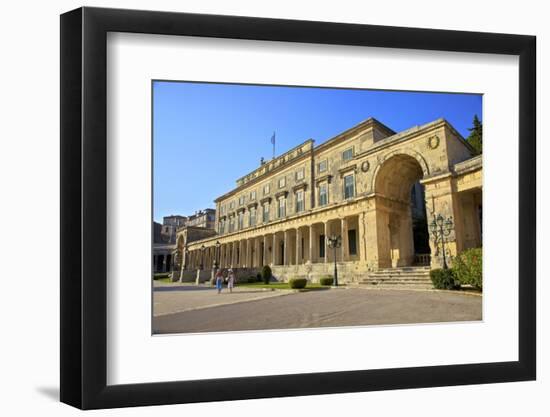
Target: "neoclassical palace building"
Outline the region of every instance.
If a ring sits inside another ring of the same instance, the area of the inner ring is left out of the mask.
[[[331,274],[335,255],[341,281],[360,281],[377,271],[405,267],[441,267],[443,257],[443,245],[434,239],[438,230],[430,224],[439,216],[445,221],[445,254],[448,263],[452,263],[452,257],[468,248],[481,246],[482,170],[482,156],[473,156],[473,151],[457,131],[446,120],[441,119],[397,133],[373,118],[370,118],[317,146],[311,138],[276,158],[263,163],[253,171],[238,179],[235,188],[216,198],[215,236],[184,244],[184,239],[178,239],[175,258],[183,274],[201,269],[206,278],[216,261],[221,268],[233,268],[246,273],[270,264],[276,279],[284,280],[298,276],[315,280],[322,276]],[[329,247],[329,236],[341,236],[341,246],[336,249]]]

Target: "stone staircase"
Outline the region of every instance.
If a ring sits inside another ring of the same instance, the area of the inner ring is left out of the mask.
[[[430,278],[430,266],[412,266],[410,267],[384,268],[373,272],[370,272],[367,278],[363,278],[359,283],[361,285],[377,288],[400,288],[423,289],[432,289],[432,284]]]

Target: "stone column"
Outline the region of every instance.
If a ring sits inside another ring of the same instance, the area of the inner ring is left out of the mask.
[[[427,221],[429,225],[433,219],[433,215],[441,214],[444,219],[453,216],[454,229],[448,238],[449,242],[445,244],[448,266],[452,266],[452,257],[461,252],[464,248],[465,235],[463,214],[458,194],[453,191],[453,182],[452,178],[445,178],[438,180],[425,182],[425,196],[428,209],[428,216]],[[431,268],[437,268],[442,266],[442,245],[434,246],[433,236],[430,231],[431,261]]]
[[[345,217],[341,219],[341,233],[342,237],[341,256],[341,261],[343,262],[348,260],[349,250],[348,228],[347,224],[347,220]]]
[[[313,263],[314,261],[314,227],[315,226],[311,225],[309,227],[309,259],[310,263]]]
[[[267,235],[264,235],[263,238],[263,264],[265,264],[260,266],[262,267],[268,264],[268,253],[269,255],[268,246],[268,240]]]
[[[252,257],[253,251],[253,240],[249,238],[248,240],[247,238],[247,267],[251,268],[253,265],[253,261]]]
[[[364,262],[366,259],[366,250],[364,238],[366,236],[365,225],[365,213],[360,213],[359,217],[358,218],[358,232],[357,240],[358,238],[359,260],[360,262]]]
[[[255,267],[261,267],[260,263],[261,259],[261,253],[260,237],[256,237],[255,239],[254,237],[255,247]]]
[[[290,240],[288,237],[288,230],[285,230],[284,233],[284,241],[285,243],[283,257],[283,265],[289,265],[289,255],[290,253],[288,249],[288,241]]]
[[[274,232],[273,235],[272,254],[272,263],[273,265],[277,265],[277,245],[276,232]]]
[[[300,229],[301,228],[297,227],[296,232],[296,260],[295,264],[298,265],[301,263],[302,259],[301,240],[301,234]]]
[[[365,215],[365,226],[366,260],[369,267],[374,268],[387,268],[392,266],[390,244],[389,219],[389,214],[384,209],[382,202],[378,200],[378,197],[374,197],[369,201],[369,205]]]
[[[250,249],[250,267],[253,268],[255,267],[255,259],[256,253],[255,242],[255,238],[251,238],[249,239]]]
[[[249,240],[250,251],[249,267],[254,269],[255,265],[256,250],[255,243],[255,238],[251,238]]]
[[[328,239],[329,229],[328,222],[324,222],[324,262],[327,263],[328,261],[328,253],[329,249],[328,244]]]

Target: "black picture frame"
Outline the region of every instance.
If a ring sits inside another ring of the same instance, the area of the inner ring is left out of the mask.
[[[89,409],[308,395],[532,380],[536,378],[536,113],[536,38],[532,36],[288,20],[84,7],[61,15],[61,306],[61,401],[81,409]],[[519,361],[506,362],[281,375],[107,386],[107,287],[106,283],[107,195],[107,177],[106,42],[108,32],[120,32],[311,43],[514,55],[519,56],[519,294]]]

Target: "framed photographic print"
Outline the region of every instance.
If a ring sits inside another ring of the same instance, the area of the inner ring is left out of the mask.
[[[535,37],[527,36],[228,16],[91,8],[82,8],[61,15],[61,401],[83,409],[290,396],[532,380],[536,376],[535,257]]]

